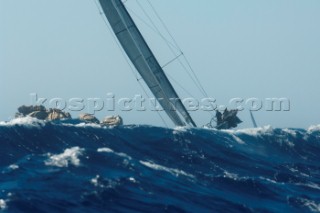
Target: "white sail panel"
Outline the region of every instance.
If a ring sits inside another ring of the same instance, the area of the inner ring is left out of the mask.
[[[196,125],[194,122],[169,81],[163,70],[145,41],[143,37],[123,4],[120,0],[99,0],[104,13],[121,45],[132,62],[162,107],[176,126],[183,126],[187,124],[195,127]]]

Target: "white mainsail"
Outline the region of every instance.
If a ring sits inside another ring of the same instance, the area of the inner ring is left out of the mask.
[[[196,127],[196,125],[180,99],[151,50],[123,4],[121,0],[99,0],[101,6],[105,15],[111,26],[122,47],[133,64],[164,110],[176,126],[183,126],[188,125]]]

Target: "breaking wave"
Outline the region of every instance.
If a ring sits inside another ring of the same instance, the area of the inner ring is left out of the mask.
[[[0,212],[58,212],[62,211],[73,212],[241,212],[320,212],[320,126],[313,126],[308,129],[275,129],[270,126],[252,129],[228,130],[223,131],[195,128],[179,128],[171,129],[149,126],[134,125],[109,128],[80,123],[52,123],[29,118],[20,118],[7,122],[0,122]]]

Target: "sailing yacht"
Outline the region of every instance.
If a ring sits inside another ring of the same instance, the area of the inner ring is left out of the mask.
[[[197,127],[197,126],[179,97],[150,48],[121,0],[99,0],[100,4],[105,16],[110,24],[113,31],[126,54],[149,88],[156,99],[169,117],[176,126],[186,126]]]

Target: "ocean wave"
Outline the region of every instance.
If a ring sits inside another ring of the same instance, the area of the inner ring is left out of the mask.
[[[151,162],[140,161],[141,164],[149,168],[160,171],[164,171],[169,173],[177,177],[182,176],[186,176],[192,178],[194,178],[194,176],[190,174],[188,174],[185,172],[181,170],[176,169],[168,168],[164,166],[159,165]]]
[[[144,212],[263,212],[301,212],[319,212],[320,176],[320,132],[317,128],[301,129],[281,129],[268,126],[259,128],[223,131],[198,128],[165,128],[143,125],[131,125],[109,128],[72,122],[42,122],[35,119],[26,118],[0,124],[0,196],[0,209],[16,212],[26,211],[59,212],[67,211],[74,212],[102,211],[115,212],[131,211]],[[8,191],[13,195],[8,197]]]
[[[314,125],[309,127],[307,130],[309,133],[318,132],[320,132],[320,124],[318,125]]]
[[[118,156],[129,159],[129,160],[133,159],[131,157],[124,153],[118,153],[116,152],[111,149],[107,148],[99,148],[97,151],[101,153],[112,153]]]
[[[80,161],[79,156],[81,156],[85,150],[78,147],[72,147],[74,148],[67,149],[61,154],[54,155],[48,154],[49,158],[49,159],[45,161],[45,164],[48,166],[64,167],[68,167],[70,165],[78,166],[80,165]]]
[[[6,209],[7,205],[5,200],[1,199],[0,200],[0,210],[2,210]]]
[[[35,119],[37,118],[28,117],[28,116],[26,117],[16,118],[11,120],[7,122],[2,121],[0,122],[0,126],[5,126],[9,127],[18,126],[23,126],[31,128],[40,128],[45,126],[46,125],[46,121]]]

